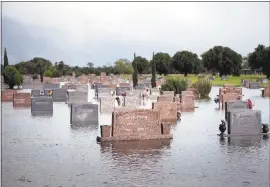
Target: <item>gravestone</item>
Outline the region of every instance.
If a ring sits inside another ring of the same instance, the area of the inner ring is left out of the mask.
[[[49,84],[45,83],[44,85],[44,89],[51,89],[56,88],[60,88],[60,84]]]
[[[115,97],[110,96],[106,97],[102,96],[103,97],[99,97],[100,105],[100,112],[103,113],[109,113],[113,111],[115,107],[115,101],[116,103]]]
[[[175,124],[177,120],[177,117],[178,107],[176,102],[154,102],[156,103],[152,103],[152,109],[160,111],[161,122],[167,124]]]
[[[196,88],[188,88],[184,91],[192,91],[195,98],[195,99],[199,99],[199,94]]]
[[[12,102],[13,100],[13,94],[17,93],[17,91],[15,90],[5,89],[1,91],[1,98],[2,102]]]
[[[124,98],[124,106],[128,108],[139,108],[141,104],[141,99],[138,97],[131,97],[127,96],[125,97]]]
[[[160,123],[160,112],[155,110],[147,109],[139,109],[141,110],[123,111],[114,111],[112,114],[112,126],[101,126],[101,142],[106,141],[129,140],[142,140],[163,139],[170,139],[173,137],[170,133],[170,128],[168,125],[164,125]]]
[[[257,82],[249,82],[249,89],[259,89],[259,83]]]
[[[72,92],[68,92],[68,105],[70,106],[72,104],[83,104],[88,102],[88,93],[83,91],[70,91]]]
[[[30,93],[14,93],[13,98],[13,107],[31,107],[31,97]]]
[[[58,89],[53,89],[52,93],[53,101],[60,102],[66,102],[67,100],[67,90],[63,88],[56,88]]]
[[[93,104],[90,103],[86,104],[73,104],[71,105],[70,120],[70,124],[75,125],[98,125],[99,121],[98,120],[98,106],[97,104]]]
[[[44,89],[44,96],[48,97],[52,97],[52,89]]]
[[[268,84],[269,80],[268,82],[268,79],[263,79],[262,82],[264,84]]]
[[[247,109],[245,110],[233,110],[229,112],[228,113],[229,122],[228,125],[228,134],[231,135],[257,135],[261,134],[262,130],[261,117],[261,111],[257,110],[251,110]]]
[[[162,95],[174,95],[174,91],[162,91]]]
[[[87,92],[88,94],[88,88],[89,90],[88,85],[77,85],[76,90],[77,91],[83,92]]]
[[[222,109],[226,108],[225,107],[225,102],[233,100],[241,100],[242,98],[242,96],[238,93],[225,93],[227,94],[222,94],[221,97]]]
[[[38,116],[49,115],[53,115],[53,102],[52,97],[32,97],[31,100],[31,112],[32,116]]]
[[[151,91],[151,95],[158,96],[160,95],[160,90],[157,88],[151,88],[150,91]]]
[[[145,90],[146,87],[143,85],[137,85],[136,87],[135,85],[135,90]]]
[[[214,80],[216,79],[212,76],[208,77],[208,80]]]
[[[115,91],[115,89],[109,88],[97,88],[97,93],[98,97],[105,96],[111,96],[111,92],[114,91]]]
[[[45,96],[45,93],[43,89],[39,90],[40,89],[34,89],[36,90],[31,90],[31,97],[38,97]]]
[[[189,94],[184,94],[186,95],[181,95],[181,101],[180,108],[182,112],[194,112],[195,108],[195,101],[194,103],[195,97],[193,95]]]
[[[157,102],[162,102],[166,101],[169,102],[173,102],[174,100],[174,95],[160,95],[162,96],[157,96]]]
[[[232,100],[230,101],[226,101],[225,104],[225,119],[228,120],[228,112],[236,109],[248,109],[248,103],[246,101],[238,100]]]
[[[116,87],[116,96],[120,96],[124,93],[126,93],[127,96],[128,94],[128,92],[132,92],[132,87]]]
[[[270,97],[270,87],[265,87],[264,90],[261,91],[263,92],[262,95],[264,97]]]
[[[223,76],[219,79],[224,81],[228,80],[228,77],[227,76]]]

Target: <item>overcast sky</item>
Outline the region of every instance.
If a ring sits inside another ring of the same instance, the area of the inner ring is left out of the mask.
[[[263,44],[269,46],[269,3],[255,3],[251,2],[233,3],[220,3],[222,2],[210,3],[197,2],[191,3],[178,2],[172,3],[147,3],[143,2],[131,3],[99,3],[83,2],[85,3],[65,2],[60,3],[52,2],[43,3],[39,2],[26,3],[24,2],[3,2],[2,7],[3,15],[13,18],[25,25],[32,25],[45,27],[51,31],[49,40],[55,44],[59,50],[59,56],[47,57],[55,61],[61,59],[66,60],[69,64],[76,65],[84,65],[89,61],[93,62],[97,65],[102,64],[112,63],[120,58],[127,58],[132,61],[134,51],[135,53],[150,59],[153,52],[167,52],[172,56],[175,52],[183,50],[189,50],[195,52],[199,55],[216,45],[228,46],[242,55],[252,52],[258,44]],[[61,33],[60,37],[53,37],[54,29]],[[47,33],[39,32],[35,34],[42,36]],[[75,59],[81,59],[75,62]]]

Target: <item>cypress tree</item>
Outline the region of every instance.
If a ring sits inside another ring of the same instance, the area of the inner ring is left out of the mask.
[[[153,88],[156,87],[156,63],[154,59],[154,53],[153,51],[152,64],[152,75],[151,84]]]
[[[3,72],[5,72],[5,68],[9,65],[8,60],[8,58],[6,48],[4,50],[4,61]],[[3,75],[4,83],[7,84],[7,79],[5,75],[6,74]]]
[[[132,64],[134,71],[132,76],[133,80],[133,87],[136,88],[134,87],[138,85],[138,72],[136,59],[136,55],[134,52],[134,59],[132,63]]]

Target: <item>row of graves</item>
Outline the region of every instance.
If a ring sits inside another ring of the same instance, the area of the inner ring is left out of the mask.
[[[222,122],[219,127],[220,132],[219,136],[225,137],[236,136],[240,136],[267,135],[269,132],[268,124],[262,124],[261,119],[261,110],[254,110],[250,109],[247,101],[242,101],[242,88],[238,88],[231,85],[224,85],[224,87],[220,88],[219,92],[221,100],[222,107],[225,111],[225,117],[224,115],[225,120],[221,120]]]

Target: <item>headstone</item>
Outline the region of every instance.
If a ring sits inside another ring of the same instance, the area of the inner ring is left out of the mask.
[[[60,88],[60,84],[49,84],[45,83],[44,85],[44,89],[51,89],[56,88]]]
[[[141,99],[138,97],[131,97],[127,96],[125,97],[124,98],[124,106],[130,108],[139,108],[141,104]]]
[[[162,95],[174,95],[174,91],[162,91]]]
[[[70,91],[72,92],[68,92],[68,103],[69,105],[74,104],[83,104],[88,102],[88,93],[83,91]]]
[[[169,102],[173,102],[174,100],[174,95],[160,95],[162,96],[157,96],[157,102],[165,102],[163,101]]]
[[[270,97],[270,87],[265,87],[263,91],[263,95],[261,96],[266,97]]]
[[[233,100],[241,100],[242,96],[240,94],[236,93],[225,93],[227,94],[222,94],[221,97],[222,109],[226,108],[225,107],[225,102]]]
[[[248,109],[248,103],[246,101],[238,100],[231,100],[233,101],[229,101],[225,102],[225,119],[228,120],[228,112],[236,109]]]
[[[30,93],[14,93],[13,98],[13,107],[30,107],[31,105],[31,97]]]
[[[249,89],[259,89],[259,83],[257,82],[249,82]]]
[[[77,91],[83,92],[87,92],[88,94],[88,88],[89,90],[88,85],[77,85],[76,90]]]
[[[228,77],[227,76],[223,76],[219,79],[224,81],[228,80]]]
[[[86,104],[73,104],[71,105],[70,120],[70,124],[75,125],[98,125],[99,120],[98,115],[98,106],[97,104],[93,104],[90,103]]]
[[[245,110],[233,110],[229,112],[228,113],[229,122],[228,125],[228,134],[233,135],[257,135],[261,134],[262,125],[261,122],[261,111],[255,110],[251,110],[247,109]]]
[[[268,82],[268,79],[263,79],[262,82],[264,84],[268,84],[269,80]]]
[[[195,99],[199,99],[199,94],[196,88],[187,88],[186,91],[192,91],[195,98]]]
[[[15,90],[5,89],[1,91],[1,98],[2,102],[12,102],[13,100],[13,94],[17,93],[17,91]]]
[[[114,111],[112,115],[112,126],[101,126],[101,130],[102,134],[101,141],[105,141],[128,140],[141,140],[162,139],[170,139],[173,137],[170,133],[170,128],[166,125],[162,125],[160,122],[160,112],[155,110],[147,109],[139,109],[141,110],[123,111]]]
[[[212,76],[208,77],[209,80],[214,80],[216,79]]]
[[[34,116],[53,115],[53,102],[52,97],[32,97],[31,100],[31,114]]]
[[[66,102],[67,100],[67,90],[63,88],[56,88],[58,89],[53,89],[52,92],[53,101],[60,102]]]
[[[113,111],[115,107],[115,101],[116,103],[115,97],[110,96],[106,97],[102,96],[103,97],[99,97],[100,105],[100,112],[103,113],[109,113]]]
[[[152,103],[152,109],[160,111],[161,121],[162,123],[171,124],[175,124],[177,120],[177,117],[178,107],[176,102],[154,102],[156,103]]]
[[[109,88],[97,88],[97,91],[98,97],[105,96],[111,96],[111,92],[115,92],[115,89]]]
[[[44,96],[48,97],[52,97],[52,89],[44,89]]]
[[[132,92],[132,87],[116,87],[116,95],[119,96],[120,96],[124,93],[126,93],[128,96],[128,92]]]
[[[195,109],[195,101],[194,103],[195,97],[193,95],[189,94],[184,94],[186,95],[181,95],[181,105],[180,103],[181,111],[184,112],[193,112]]]
[[[36,90],[31,90],[31,97],[38,97],[45,96],[45,92],[42,88],[41,90],[35,89]]]
[[[157,88],[152,88],[150,89],[151,91],[151,95],[158,96],[160,95],[160,90]]]
[[[143,85],[138,85],[134,87],[136,88],[134,89],[139,90],[145,90],[146,87]]]

